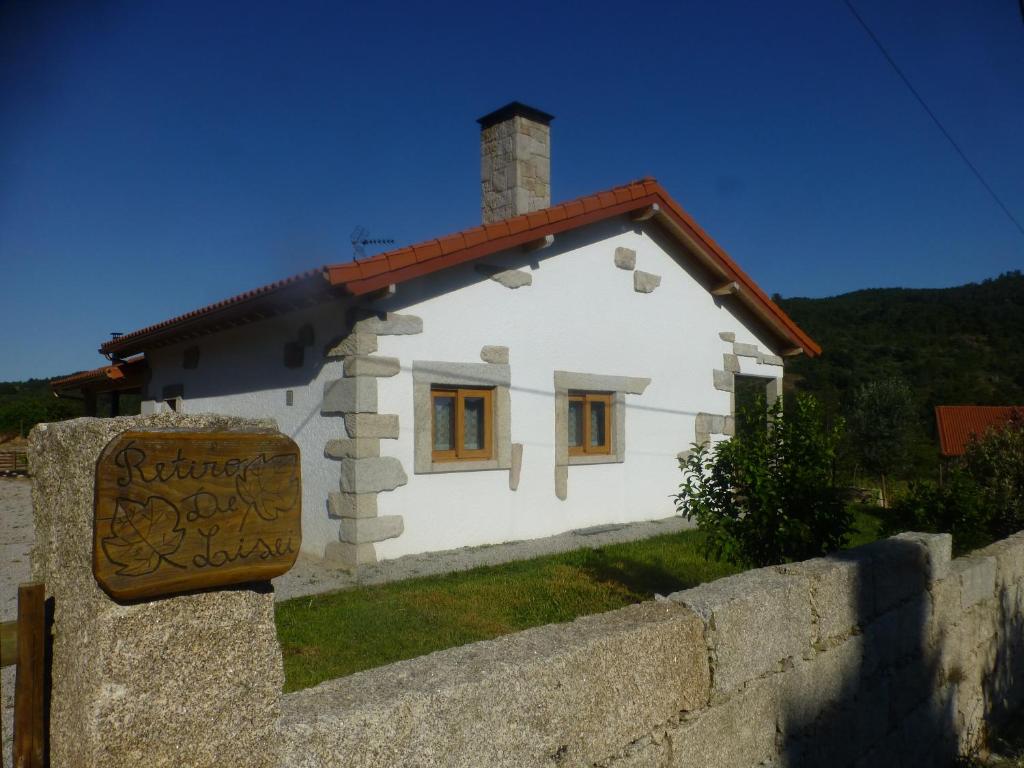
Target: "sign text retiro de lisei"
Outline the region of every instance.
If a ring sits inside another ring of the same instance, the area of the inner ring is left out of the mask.
[[[268,580],[287,571],[295,562],[301,543],[301,486],[299,449],[291,439],[279,433],[127,432],[112,440],[97,460],[93,555],[93,571],[100,585],[116,599],[136,599],[246,582]]]

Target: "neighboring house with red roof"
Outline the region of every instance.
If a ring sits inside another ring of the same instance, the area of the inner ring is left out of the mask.
[[[144,353],[149,368],[142,412],[170,409],[273,418],[302,448],[304,550],[352,566],[401,555],[541,537],[579,528],[668,517],[675,512],[669,496],[681,481],[677,456],[693,443],[733,434],[737,383],[764,389],[771,400],[781,393],[784,357],[821,350],[652,178],[565,203],[550,205],[550,116],[515,102],[481,119],[483,225],[441,238],[348,263],[323,266],[107,342],[100,351],[115,360]]]
[[[935,411],[937,428],[940,444],[940,452],[943,457],[954,457],[963,455],[967,446],[972,439],[981,438],[989,429],[1002,427],[1008,423],[1015,412],[1024,416],[1024,406],[991,406],[959,405],[957,406],[936,406]]]

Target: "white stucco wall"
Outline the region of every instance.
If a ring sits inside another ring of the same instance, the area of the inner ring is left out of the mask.
[[[327,493],[338,490],[338,463],[324,457],[324,446],[328,440],[345,436],[341,419],[320,416],[324,382],[342,377],[342,362],[326,360],[322,352],[330,339],[337,336],[344,323],[345,309],[340,302],[300,311],[146,353],[153,373],[148,388],[149,395],[158,399],[165,385],[183,384],[182,411],[190,413],[207,412],[277,420],[279,430],[297,442],[302,457],[303,551],[322,557],[325,544],[338,538],[338,521],[327,517]],[[314,327],[314,345],[305,349],[304,366],[292,369],[284,367],[284,344],[297,339],[298,329],[308,322]],[[197,369],[183,369],[183,350],[194,345],[201,350]],[[285,405],[288,389],[293,392],[293,406]],[[143,405],[153,409],[152,401]]]
[[[517,251],[483,259],[485,263],[525,269],[533,275],[533,285],[512,290],[484,277],[468,264],[398,286],[395,296],[374,306],[423,318],[423,334],[379,337],[378,354],[400,358],[401,373],[379,380],[379,413],[399,415],[400,438],[381,441],[381,455],[398,457],[410,479],[407,485],[378,496],[379,515],[402,515],[404,534],[376,544],[378,559],[441,549],[540,537],[579,527],[665,517],[675,512],[670,497],[681,479],[676,456],[694,440],[696,413],[730,414],[731,394],[713,388],[713,369],[723,369],[723,355],[733,349],[718,333],[734,331],[737,340],[777,353],[769,336],[761,335],[731,299],[716,300],[701,282],[701,274],[659,230],[644,231],[622,218],[557,237],[554,246],[530,256]],[[340,302],[198,339],[201,355],[197,370],[182,369],[182,344],[149,353],[153,376],[149,391],[158,397],[164,384],[184,384],[184,410],[273,417],[303,452],[304,550],[317,555],[338,536],[338,522],[327,517],[327,493],[338,490],[339,464],[323,456],[325,442],[345,435],[341,417],[319,415],[324,383],[342,376],[341,363],[323,361],[324,346],[343,329],[345,306]],[[519,490],[510,491],[508,470],[415,475],[413,468],[413,360],[479,363],[483,345],[509,346],[511,373],[511,440],[525,446]],[[643,395],[626,395],[626,454],[624,463],[569,467],[567,500],[555,498],[553,371],[557,370],[652,379]],[[632,272],[615,267],[612,256],[619,245],[637,251],[637,269],[662,276],[661,285],[650,295],[634,292]],[[282,364],[283,347],[306,321],[313,324],[317,337],[302,369],[287,369]],[[741,373],[778,378],[783,368],[740,357]],[[294,391],[294,406],[284,405],[287,389]]]
[[[670,497],[681,480],[677,457],[695,439],[694,420],[698,412],[730,414],[730,394],[713,388],[713,370],[723,368],[723,353],[733,351],[718,332],[735,331],[737,341],[771,347],[722,305],[653,238],[622,219],[558,237],[554,246],[531,257],[516,253],[483,259],[484,263],[526,268],[533,276],[532,285],[512,290],[480,276],[470,264],[400,286],[389,308],[421,317],[425,328],[421,335],[379,337],[379,353],[400,358],[402,373],[380,382],[380,413],[398,413],[402,430],[400,439],[381,441],[381,454],[399,458],[411,476],[408,484],[378,497],[379,514],[402,514],[405,534],[377,544],[378,557],[389,558],[416,552],[540,537],[591,525],[662,518],[675,513]],[[510,492],[507,470],[413,475],[413,401],[411,361],[479,362],[483,345],[510,347],[512,442],[525,445],[519,490]],[[626,395],[626,458],[624,463],[568,467],[568,498],[563,502],[555,497],[554,370],[651,378],[644,395]],[[636,269],[662,276],[662,283],[651,295],[634,292],[632,272],[615,267],[613,257],[618,245],[637,251]],[[781,367],[760,365],[753,358],[740,358],[741,373],[780,378]]]

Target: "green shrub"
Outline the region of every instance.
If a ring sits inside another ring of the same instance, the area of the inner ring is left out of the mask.
[[[694,445],[689,457],[681,463],[685,478],[675,499],[677,511],[697,523],[698,528],[707,534],[708,555],[744,565],[760,566],[817,556],[841,548],[852,526],[852,516],[834,482],[832,470],[843,424],[826,425],[819,402],[810,395],[797,395],[783,410],[779,401],[768,412],[768,428],[740,435],[711,447]],[[763,400],[755,407],[764,408]]]
[[[974,439],[967,445],[964,455],[948,464],[942,485],[924,482],[912,484],[907,494],[896,501],[889,526],[890,530],[909,529],[952,533],[956,552],[965,552],[1009,535],[1024,528],[1024,414],[1015,414],[1004,428],[989,429],[981,438]]]
[[[987,512],[982,502],[980,490],[970,476],[961,472],[951,473],[943,485],[927,482],[911,482],[907,493],[895,501],[886,520],[885,531],[887,535],[909,530],[952,534],[956,555],[986,545],[992,541]]]

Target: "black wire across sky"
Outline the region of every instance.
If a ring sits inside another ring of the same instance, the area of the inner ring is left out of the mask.
[[[842,0],[855,18],[911,93],[935,124],[942,134],[1003,212],[1020,233],[1024,237],[1024,225],[1019,221],[955,140],[907,77],[861,15],[858,12],[850,0]],[[1019,0],[1022,17],[1024,21],[1024,0]]]

